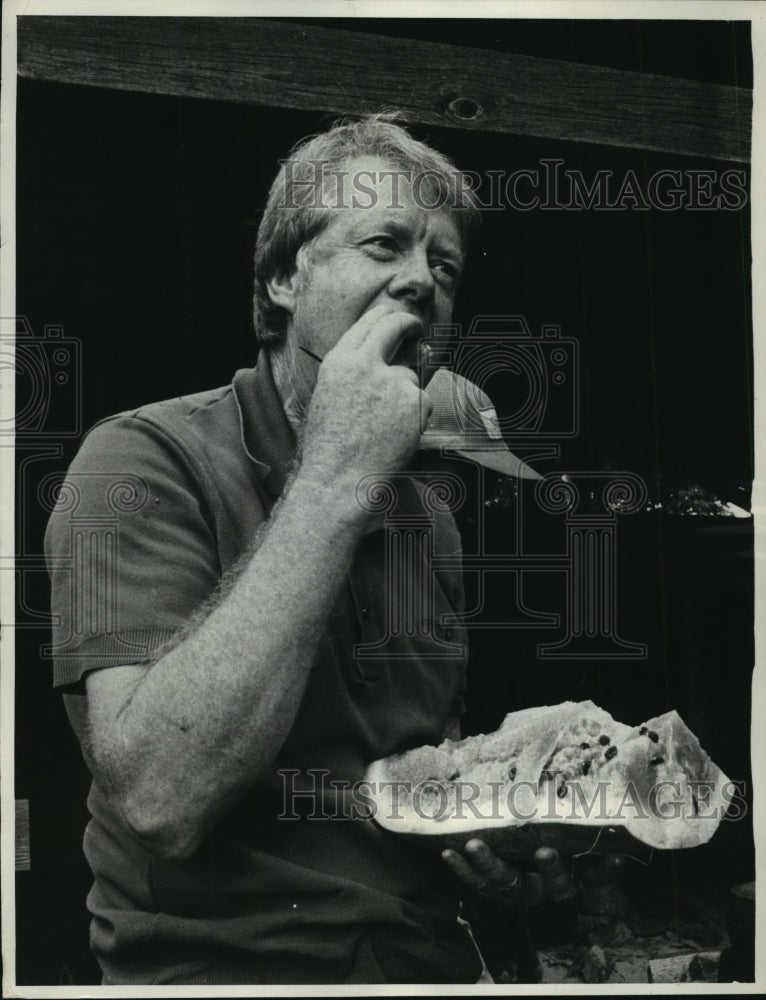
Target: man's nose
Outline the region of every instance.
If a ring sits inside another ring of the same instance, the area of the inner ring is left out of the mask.
[[[415,249],[410,253],[402,255],[399,267],[389,286],[389,293],[395,297],[409,298],[413,301],[421,303],[433,298],[435,283],[429,264],[427,253],[423,250]]]

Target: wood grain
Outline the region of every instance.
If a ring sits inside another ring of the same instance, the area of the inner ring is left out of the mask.
[[[25,17],[18,18],[18,71],[24,77],[84,85],[248,103],[287,108],[352,113],[396,106],[411,122],[669,152],[734,161],[749,160],[752,92],[741,88],[532,57],[253,18]]]

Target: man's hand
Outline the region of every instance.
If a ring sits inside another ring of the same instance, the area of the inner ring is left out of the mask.
[[[474,837],[465,844],[465,854],[449,849],[442,852],[442,858],[464,884],[482,897],[507,906],[535,905],[546,898],[562,901],[572,898],[576,892],[576,885],[558,852],[554,848],[541,847],[534,853],[539,872],[526,874],[521,870],[508,864],[492,851],[484,841]]]
[[[310,405],[303,438],[301,473],[328,482],[345,481],[354,485],[366,473],[384,474],[403,468],[417,448],[424,425],[430,415],[432,403],[419,388],[417,374],[405,366],[391,363],[403,341],[422,332],[422,324],[416,316],[404,311],[391,311],[390,306],[378,306],[363,315],[344,335],[324,359]]]

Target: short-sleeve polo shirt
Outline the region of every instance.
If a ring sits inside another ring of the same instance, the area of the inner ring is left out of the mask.
[[[418,620],[403,627],[391,605],[392,530],[384,524],[363,538],[327,626],[292,729],[268,777],[254,785],[211,832],[192,858],[179,861],[154,858],[122,826],[98,784],[92,783],[84,847],[96,880],[87,901],[92,914],[91,943],[108,984],[475,982],[481,967],[473,942],[457,920],[457,897],[441,859],[388,834],[371,819],[339,815],[329,782],[352,788],[372,760],[423,743],[438,743],[463,689],[467,659],[466,634],[449,618],[462,609],[462,582],[458,568],[411,580],[418,597]],[[90,670],[151,661],[163,647],[216,593],[224,576],[235,574],[287,483],[296,444],[273,381],[267,353],[254,368],[238,371],[230,386],[142,407],[101,421],[87,436],[68,473],[46,533],[46,554],[52,581],[54,683],[75,697],[83,697],[82,677]],[[395,517],[425,554],[458,554],[461,541],[448,512],[428,509],[416,478],[397,479]]]

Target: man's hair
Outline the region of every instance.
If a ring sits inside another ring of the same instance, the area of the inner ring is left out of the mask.
[[[409,181],[418,176],[423,206],[452,210],[465,251],[471,232],[478,219],[478,211],[469,186],[463,182],[461,173],[448,158],[416,139],[396,121],[396,112],[381,112],[355,121],[343,120],[336,122],[328,131],[303,139],[293,148],[289,159],[281,162],[281,168],[271,188],[256,240],[255,255],[254,319],[256,336],[260,344],[267,347],[278,345],[284,338],[287,316],[283,309],[271,302],[267,287],[268,280],[278,274],[293,274],[299,250],[321,233],[331,219],[332,205],[338,205],[338,179],[334,172],[344,170],[352,159],[373,156],[384,160],[398,171],[407,171]]]

